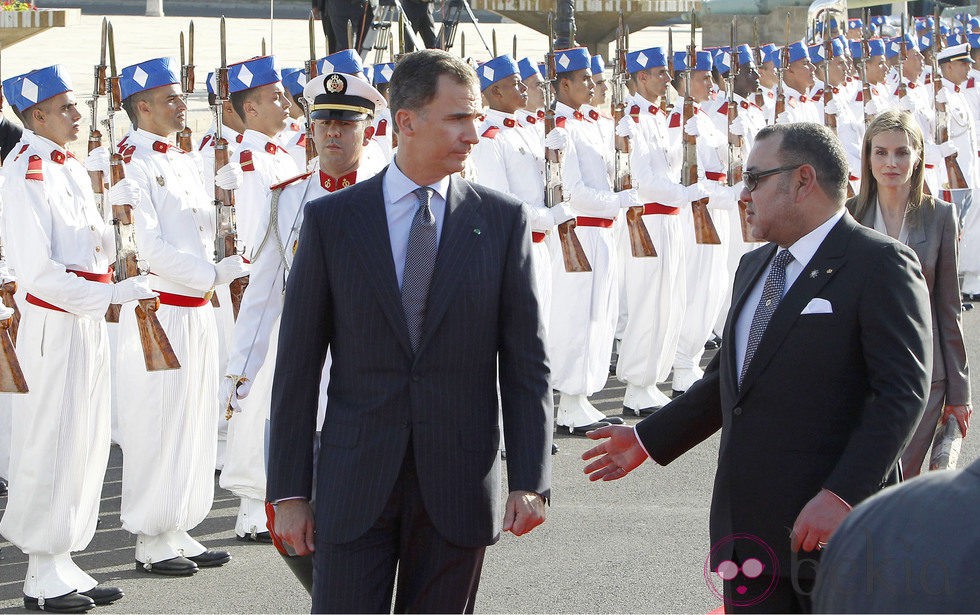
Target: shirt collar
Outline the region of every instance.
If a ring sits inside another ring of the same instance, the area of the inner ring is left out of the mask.
[[[831,230],[843,216],[846,210],[842,207],[826,221],[799,239],[788,248],[793,256],[795,262],[799,263],[802,267],[806,267]]]
[[[501,111],[490,108],[488,108],[485,114],[486,118],[491,120],[494,125],[509,127],[513,127],[518,124],[517,118],[515,114],[506,113]]]
[[[36,133],[24,131],[24,141],[30,140],[35,148],[45,155],[41,157],[63,164],[67,157],[75,158],[67,150],[59,146],[52,141]]]
[[[556,101],[555,108],[555,116],[562,116],[571,118],[575,116],[578,111],[563,103]]]
[[[321,187],[329,192],[333,192],[340,189],[348,187],[356,183],[357,169],[340,177],[332,177],[320,169],[318,174]]]
[[[257,131],[250,129],[246,129],[242,134],[242,142],[248,150],[260,150],[265,151],[271,154],[275,154],[277,150],[281,150],[284,154],[286,151],[276,137],[271,138]]]
[[[397,165],[397,154],[389,166],[384,178],[384,181],[388,196],[392,204],[396,203],[419,188],[420,186],[410,179],[406,177]],[[444,201],[448,202],[447,198],[450,179],[448,175],[436,182],[427,186],[434,190]]]
[[[174,152],[181,153],[185,152],[166,140],[166,138],[143,129],[138,128],[130,133],[132,138],[133,135],[143,142],[154,151],[166,154],[171,148]]]

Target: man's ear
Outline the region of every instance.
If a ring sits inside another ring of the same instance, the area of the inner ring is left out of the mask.
[[[414,122],[416,118],[414,111],[403,108],[398,110],[393,119],[398,128],[399,132],[411,136],[415,134]]]
[[[818,186],[818,182],[815,170],[810,164],[804,164],[798,168],[799,178],[795,184],[796,192],[796,200],[806,199]]]
[[[373,125],[369,125],[364,132],[363,146],[367,145],[373,137],[376,129]]]
[[[32,125],[37,125],[43,123],[44,117],[44,112],[40,107],[40,105],[35,105],[31,112],[30,116],[32,120]]]

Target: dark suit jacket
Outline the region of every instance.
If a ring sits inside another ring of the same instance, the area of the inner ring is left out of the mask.
[[[969,613],[980,609],[980,586],[977,582],[977,554],[980,544],[972,517],[980,505],[980,459],[964,469],[946,472],[929,472],[869,499],[848,516],[830,541],[821,563],[814,594],[814,611],[821,613]]]
[[[19,126],[11,122],[5,117],[0,116],[0,160],[5,160],[7,156],[14,148],[21,138],[24,130]]]
[[[664,466],[721,428],[720,449],[710,515],[710,532],[713,545],[736,533],[747,533],[763,540],[775,551],[783,576],[790,576],[790,531],[802,507],[825,486],[853,505],[877,491],[903,451],[922,413],[928,393],[931,353],[929,298],[917,260],[908,247],[861,226],[847,214],[835,225],[774,312],[739,390],[734,345],[736,319],[742,309],[755,310],[744,300],[778,248],[772,243],[744,255],[735,274],[732,306],[725,325],[722,346],[701,379],[683,395],[637,425],[637,433],[654,461]],[[801,315],[801,311],[816,296],[830,301],[834,313]],[[711,552],[713,566],[732,556],[732,541]],[[740,551],[739,557],[765,557],[761,552]]]
[[[925,196],[922,205],[908,219],[907,245],[916,253],[930,293],[934,347],[932,382],[946,381],[946,405],[965,405],[970,403],[970,387],[967,357],[961,323],[961,296],[958,278],[958,226],[955,211],[950,203]],[[860,221],[865,226],[873,229],[875,218],[875,207],[869,207]],[[854,215],[858,196],[847,201],[847,209]]]
[[[320,444],[317,477],[316,519],[318,539],[337,544],[352,541],[371,527],[387,502],[411,441],[425,507],[437,530],[450,542],[467,547],[484,546],[498,540],[501,522],[500,408],[506,440],[509,488],[550,495],[552,410],[549,376],[530,262],[530,231],[519,201],[453,176],[448,192],[445,216],[419,351],[413,355],[396,278],[383,199],[383,172],[372,179],[308,203],[294,264],[288,278],[273,391],[267,493],[269,500],[312,495],[313,449],[320,372],[328,347],[332,357],[326,414]]]

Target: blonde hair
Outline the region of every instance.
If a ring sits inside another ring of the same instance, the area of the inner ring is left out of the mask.
[[[891,109],[878,114],[865,131],[862,150],[860,191],[855,198],[852,213],[857,220],[862,220],[870,208],[874,207],[877,197],[877,182],[872,173],[870,160],[873,137],[883,133],[893,131],[904,132],[908,137],[911,147],[917,158],[911,176],[910,200],[906,214],[906,221],[911,226],[917,226],[921,220],[920,207],[923,203],[923,192],[925,164],[924,159],[924,142],[922,133],[917,123],[909,112]]]

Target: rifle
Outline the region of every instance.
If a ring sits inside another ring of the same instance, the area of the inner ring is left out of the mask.
[[[868,34],[869,31],[868,22],[870,18],[869,10],[865,8],[861,42],[862,56],[859,65],[859,73],[862,83],[862,104],[864,115],[864,119],[866,127],[874,119],[874,115],[868,111],[868,107],[871,100],[871,87],[868,81],[866,71],[867,61],[870,55],[869,37]]]
[[[238,254],[238,243],[234,191],[224,189],[215,185],[213,203],[216,209],[215,261],[219,262],[224,258]],[[228,141],[222,136],[223,120],[223,105],[230,97],[226,51],[226,30],[225,19],[222,15],[220,23],[220,58],[221,66],[215,70],[216,90],[216,101],[215,108],[216,120],[214,172],[229,163]],[[243,295],[248,284],[248,277],[242,277],[232,281],[229,286],[234,319],[237,319]]]
[[[156,371],[180,368],[180,364],[165,332],[156,315],[160,305],[159,297],[140,299],[135,309],[135,313],[147,371]],[[132,204],[112,205],[112,211],[116,250],[115,282],[147,273],[138,256]],[[114,185],[126,177],[123,156],[117,151],[114,138],[114,114],[122,109],[119,78],[116,68],[113,31],[110,23],[107,28],[110,70],[108,81],[108,112],[106,120],[110,152],[110,184]],[[116,308],[117,320],[119,306],[111,306]]]
[[[189,95],[194,92],[194,25],[192,20],[189,26],[187,63],[184,62],[184,36],[182,31],[180,35],[181,75],[182,98],[186,109]],[[192,132],[186,122],[187,114],[185,110],[185,120],[182,129],[178,132],[176,140],[179,148],[186,152],[193,151]]]
[[[98,128],[98,110],[99,98],[107,93],[106,73],[107,33],[108,21],[103,17],[101,37],[100,63],[94,67],[94,81],[93,94],[87,102],[90,109],[90,130],[88,142],[88,153],[102,146],[102,135]],[[106,214],[104,202],[104,185],[105,179],[102,171],[88,171],[91,181],[96,204],[103,218],[106,219]]]
[[[672,28],[668,28],[668,47],[667,68],[671,81],[673,81],[674,75],[673,45]],[[661,98],[659,108],[667,117],[668,107],[668,93],[671,88],[667,88],[667,90]]]
[[[935,141],[937,145],[944,143],[949,139],[948,132],[948,120],[946,104],[938,101],[938,96],[942,89],[942,78],[939,68],[937,56],[942,47],[942,41],[940,33],[940,19],[939,6],[937,5],[935,16],[935,25],[933,41],[934,47],[932,58],[933,99],[935,110]],[[947,182],[944,186],[947,190],[964,189],[970,188],[957,160],[957,151],[944,158],[947,174]]]
[[[10,281],[0,285],[0,295],[4,304],[14,310],[14,314],[9,318],[0,322],[0,393],[28,393],[28,386],[16,355],[15,348],[20,319],[20,312],[14,300],[16,289],[16,281]],[[0,243],[0,260],[4,260],[2,243]]]
[[[693,69],[696,62],[696,45],[695,41],[696,15],[692,10],[691,17],[691,37],[685,69],[686,95],[683,102],[682,124],[683,140],[683,165],[681,183],[686,186],[695,185],[698,179],[697,137],[687,134],[683,129],[689,120],[694,117],[696,112],[691,92],[691,85],[693,81]],[[705,197],[691,203],[694,222],[695,239],[698,244],[720,244],[720,238],[714,225],[707,207],[709,199]]]
[[[14,310],[14,313],[9,324],[10,335],[13,345],[16,345],[18,329],[21,318],[21,314],[14,297],[17,289],[16,281],[11,280],[3,283],[0,287],[0,299],[5,306]],[[5,260],[2,242],[0,242],[0,261]]]
[[[899,100],[904,99],[907,95],[907,88],[905,83],[904,70],[904,66],[907,59],[907,47],[905,21],[905,16],[903,12],[900,31],[901,37],[899,45],[899,59],[898,82],[896,93]]]
[[[491,58],[498,57],[498,50],[497,43],[496,30],[491,28],[492,55]]]
[[[730,67],[726,81],[728,144],[728,157],[727,182],[728,186],[733,186],[742,180],[743,170],[744,138],[740,135],[733,134],[732,125],[738,115],[738,106],[734,99],[735,92],[734,87],[735,78],[740,69],[739,49],[736,45],[737,39],[737,17],[733,17],[731,26],[730,45],[732,50],[731,55]],[[746,204],[739,198],[738,205],[740,225],[743,241],[747,243],[754,241],[747,219]]]
[[[575,232],[576,220],[573,218],[560,224],[557,228],[566,272],[590,272],[592,269],[582,246]],[[557,81],[554,44],[554,12],[548,13],[549,32],[549,50],[546,57],[547,79],[545,90],[545,136],[556,127],[552,87]],[[561,181],[561,150],[545,149],[545,205],[550,208],[560,204],[564,199]]]
[[[316,77],[318,72],[317,68],[315,44],[315,24],[312,10],[311,10],[308,23],[309,37],[309,58],[305,63],[305,70],[308,81]],[[313,140],[313,127],[310,115],[310,106],[313,102],[308,100],[304,97],[300,97],[303,104],[306,123],[306,141],[305,150],[307,165],[317,156],[316,146]]]
[[[762,61],[760,46],[760,41],[757,17],[753,17],[753,46],[752,46],[755,64],[761,71]],[[760,109],[764,109],[764,95],[761,84],[757,88],[755,94],[755,103]]]
[[[777,69],[778,78],[773,123],[776,123],[777,118],[784,112],[786,107],[784,79],[784,72],[789,64],[790,28],[790,23],[791,15],[787,11],[785,24],[786,42],[785,46],[780,51],[780,65]]]
[[[829,35],[830,29],[829,12],[825,19],[825,30],[828,34],[823,41],[823,45],[825,54],[824,67],[824,87],[823,92],[824,114],[824,122],[826,126],[837,135],[837,115],[826,112],[827,106],[833,99],[833,88],[830,82],[830,66],[833,56],[833,42]]]

